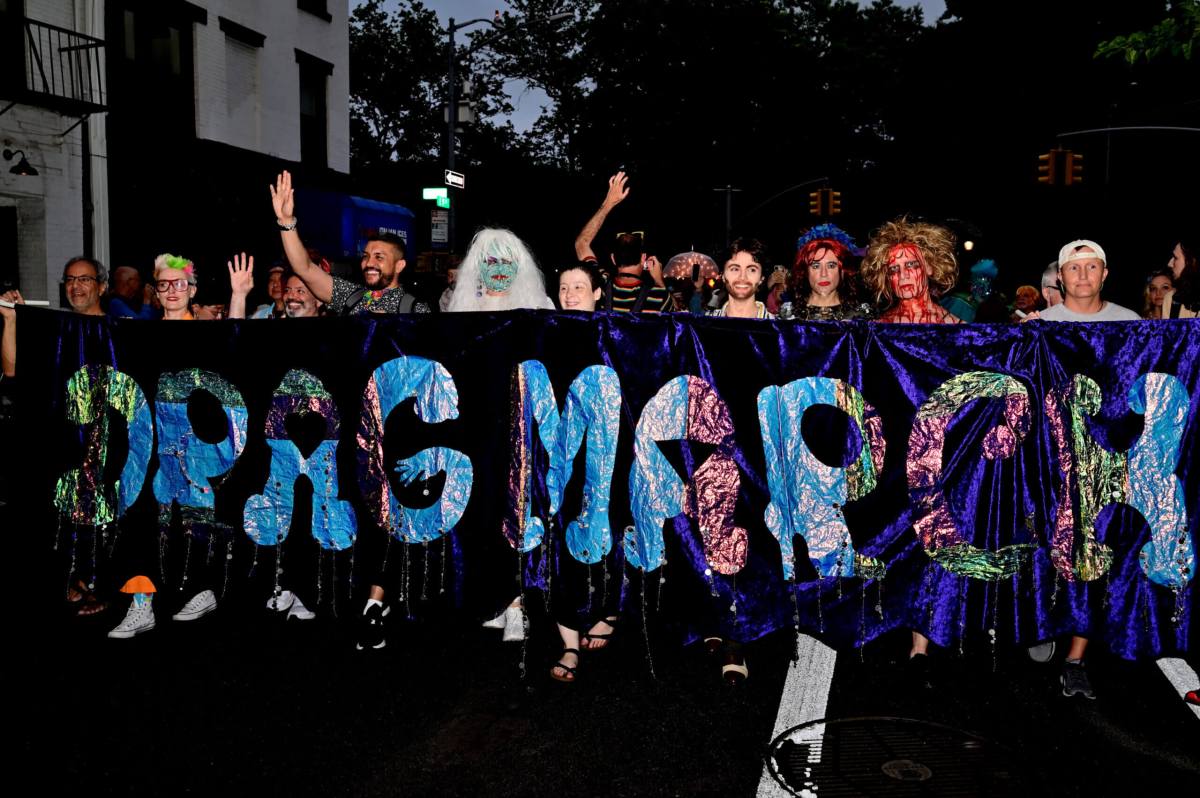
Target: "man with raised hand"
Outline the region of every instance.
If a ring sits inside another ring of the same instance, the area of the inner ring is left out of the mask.
[[[270,189],[272,200],[284,250],[293,272],[301,279],[316,298],[326,303],[333,314],[377,313],[382,314],[411,313],[429,313],[429,307],[408,293],[400,283],[399,277],[406,265],[406,245],[402,238],[390,233],[377,233],[369,238],[361,258],[360,266],[365,286],[360,286],[324,271],[312,261],[298,234],[292,178],[289,172],[283,171]]]
[[[617,233],[610,258],[617,272],[605,285],[600,307],[610,311],[638,313],[659,313],[677,311],[673,294],[665,286],[661,265],[656,257],[646,254],[644,235],[641,231]],[[597,262],[597,258],[591,246],[608,216],[629,195],[628,178],[625,172],[619,171],[609,179],[607,193],[598,210],[584,226],[575,241],[575,251],[579,260]]]

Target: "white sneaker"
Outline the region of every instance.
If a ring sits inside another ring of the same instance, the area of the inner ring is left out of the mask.
[[[126,639],[154,629],[156,624],[151,604],[147,603],[140,606],[135,602],[130,605],[122,622],[108,633],[108,638],[121,639]]]
[[[172,616],[173,620],[182,622],[195,620],[211,612],[217,608],[217,602],[213,590],[204,590],[194,596],[176,613]]]
[[[296,599],[295,594],[288,590],[284,590],[277,596],[273,595],[268,601],[266,605],[266,609],[278,612],[285,612],[289,610]]]
[[[293,599],[288,610],[287,619],[295,618],[301,621],[305,621],[315,619],[316,613],[308,609],[302,602],[298,596],[291,594]]]
[[[509,606],[504,613],[505,622],[504,631],[502,639],[505,642],[519,642],[525,640],[525,623],[524,614],[522,608]]]
[[[482,628],[499,629],[504,629],[507,624],[506,620],[508,611],[507,609],[492,619],[482,623]]]

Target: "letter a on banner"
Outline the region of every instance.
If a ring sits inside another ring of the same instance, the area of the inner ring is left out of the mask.
[[[740,472],[732,455],[733,429],[727,407],[706,380],[692,376],[680,376],[665,384],[646,405],[635,429],[634,464],[629,480],[635,529],[624,538],[625,555],[630,564],[649,572],[663,565],[663,522],[685,512],[700,528],[706,559],[711,569],[722,574],[736,574],[745,564],[749,533],[734,524],[734,509],[740,488]],[[695,471],[685,485],[657,446],[657,441],[687,440],[716,445],[717,449]]]
[[[349,502],[338,499],[339,485],[336,452],[339,434],[340,416],[332,397],[318,378],[303,370],[291,370],[285,376],[272,397],[266,424],[266,439],[271,451],[270,471],[263,493],[249,496],[244,509],[244,527],[249,537],[259,545],[270,546],[280,543],[286,538],[292,521],[295,483],[301,475],[308,477],[313,487],[311,532],[313,537],[323,549],[339,551],[349,548],[354,542],[357,528],[353,509]],[[315,417],[321,420],[322,439],[306,459],[286,429],[286,419],[293,414],[301,418]]]

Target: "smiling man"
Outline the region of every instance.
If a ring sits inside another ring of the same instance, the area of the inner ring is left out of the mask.
[[[270,188],[273,206],[287,259],[293,270],[316,298],[326,303],[333,314],[385,313],[430,313],[429,307],[406,292],[399,282],[400,275],[406,265],[406,245],[402,239],[390,233],[378,233],[368,239],[361,258],[360,267],[365,287],[327,273],[312,261],[298,234],[292,180],[289,172],[284,171]]]
[[[1080,239],[1069,243],[1060,250],[1058,262],[1058,274],[1063,296],[1063,302],[1029,316],[1054,321],[1137,321],[1140,316],[1132,310],[1103,299],[1101,293],[1108,274],[1106,255],[1100,245],[1092,241]]]
[[[728,258],[722,269],[722,280],[728,297],[726,303],[709,314],[713,316],[766,319],[774,318],[762,302],[755,298],[763,282],[763,263],[769,262],[764,245],[755,238],[740,238],[731,245]]]

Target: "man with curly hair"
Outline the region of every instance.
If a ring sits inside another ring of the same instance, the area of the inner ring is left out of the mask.
[[[940,306],[933,298],[954,287],[958,271],[954,251],[955,240],[951,231],[939,226],[922,222],[910,222],[905,216],[885,224],[872,236],[860,274],[864,283],[883,309],[878,320],[882,322],[936,324],[961,322],[958,318]]]

